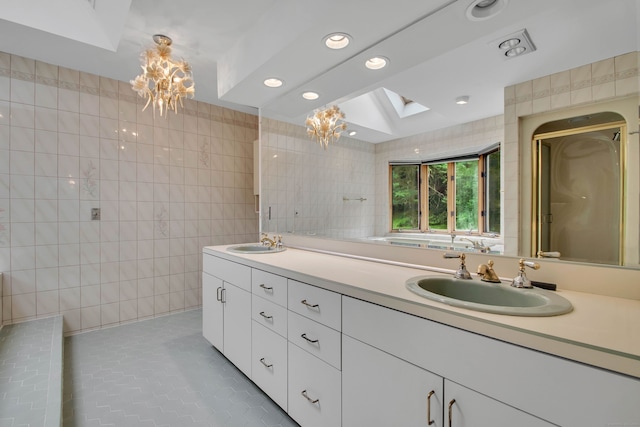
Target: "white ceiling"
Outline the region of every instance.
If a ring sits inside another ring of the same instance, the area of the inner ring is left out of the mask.
[[[193,66],[197,100],[255,113],[260,109],[265,116],[302,125],[312,109],[338,103],[346,114],[349,128],[358,131],[357,139],[378,142],[484,118],[503,113],[503,87],[639,49],[640,0],[506,0],[506,9],[490,19],[471,22],[465,13],[472,0],[225,0],[24,0],[4,3],[0,12],[0,51],[11,53],[127,82],[139,73],[139,53],[153,44],[151,35],[160,33],[172,37],[174,56],[186,59]],[[506,59],[495,46],[503,37],[526,27],[537,50],[521,57]],[[401,119],[381,88],[388,89],[428,107],[429,111]],[[332,32],[346,32],[353,38],[348,48],[335,52],[323,46],[322,38]],[[365,70],[363,61],[376,54],[389,58],[391,64],[381,71]],[[279,89],[266,88],[262,83],[266,77],[279,77],[286,83]],[[301,92],[312,89],[322,96],[316,101],[302,100]],[[461,107],[453,102],[458,95],[470,95],[470,103]]]

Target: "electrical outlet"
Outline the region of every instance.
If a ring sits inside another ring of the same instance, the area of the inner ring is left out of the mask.
[[[91,220],[100,220],[100,208],[92,208],[91,211]]]

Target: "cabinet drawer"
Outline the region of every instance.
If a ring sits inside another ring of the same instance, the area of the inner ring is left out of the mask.
[[[337,369],[341,369],[341,333],[290,311],[288,317],[288,337],[289,341],[306,351],[318,357],[331,365]]]
[[[341,423],[341,373],[337,370],[323,361],[304,351],[290,342],[288,348],[289,373],[288,378],[288,414],[303,427],[339,427]]]
[[[301,315],[330,327],[338,331],[341,331],[341,295],[337,293],[296,281],[289,279],[288,284],[288,309]]]
[[[287,343],[286,339],[278,335],[254,321],[252,324],[252,381],[257,385],[282,408],[287,411]]]
[[[252,290],[253,294],[257,295],[273,302],[281,306],[286,307],[287,305],[287,278],[256,269],[252,269]]]
[[[252,299],[252,319],[258,323],[286,338],[287,334],[287,309],[262,298],[254,295]]]
[[[232,284],[251,293],[251,268],[243,265],[207,254],[203,254],[203,271],[224,281]]]

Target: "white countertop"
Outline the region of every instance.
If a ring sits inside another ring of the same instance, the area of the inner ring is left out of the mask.
[[[432,271],[290,248],[283,252],[278,253],[242,255],[226,251],[227,246],[204,247],[204,252],[350,296],[490,337],[610,370],[640,378],[640,301],[558,289],[557,293],[570,301],[574,308],[572,312],[561,316],[541,317],[521,317],[486,313],[455,307],[432,301],[411,292],[405,286],[405,281],[411,277],[443,274]]]

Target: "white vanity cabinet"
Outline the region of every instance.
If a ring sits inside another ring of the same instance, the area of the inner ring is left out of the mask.
[[[424,426],[443,427],[443,378],[353,338],[343,335],[342,385],[343,401],[343,426]]]
[[[341,295],[327,290],[289,279],[288,284],[288,359],[289,367],[288,390],[288,413],[299,424],[306,427],[339,427],[341,423],[342,408],[341,391]]]
[[[252,269],[252,375],[251,379],[271,398],[286,411],[288,407],[287,399],[288,358],[287,341],[287,278],[256,269]]]
[[[449,426],[449,403],[452,411],[451,426],[541,426],[556,425],[572,427],[640,424],[640,380],[595,368],[493,339],[370,303],[343,296],[343,377],[345,414],[349,414],[350,405],[359,403],[353,396],[370,393],[365,386],[359,387],[351,378],[362,375],[354,355],[349,354],[355,346],[350,344],[352,338],[410,364],[444,378],[443,415],[444,425]],[[391,378],[387,388],[417,390],[419,381],[400,374],[397,382]],[[389,405],[378,409],[391,418],[395,409]],[[382,370],[395,368],[395,360],[376,367]],[[415,408],[422,415],[426,410]]]
[[[203,254],[203,336],[243,372],[251,377],[251,268],[210,255]]]
[[[445,381],[445,398],[444,415],[446,426],[457,427],[473,427],[480,426],[503,427],[550,427],[554,425],[517,409],[450,381]]]

